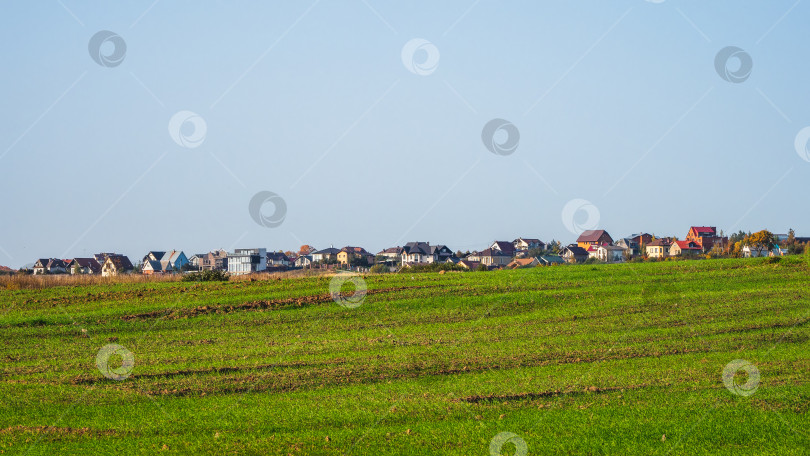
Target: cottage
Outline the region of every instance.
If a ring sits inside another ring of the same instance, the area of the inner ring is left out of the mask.
[[[646,255],[651,258],[664,258],[669,256],[670,248],[672,244],[672,240],[669,238],[661,238],[653,241],[646,245],[645,249],[646,251]]]
[[[545,243],[544,243],[538,239],[530,238],[524,238],[520,237],[520,238],[514,240],[513,243],[514,249],[517,251],[526,251],[536,249],[545,249]]]
[[[489,248],[480,252],[475,252],[469,255],[466,259],[471,261],[478,262],[488,266],[493,266],[497,267],[504,266],[510,263],[512,256],[498,249]]]
[[[577,240],[577,245],[585,249],[593,245],[597,246],[600,245],[613,245],[613,240],[605,230],[586,230],[581,234]]]
[[[459,260],[457,264],[459,266],[466,269],[471,270],[477,270],[479,267],[481,263],[476,261],[472,261],[465,259],[463,260]]]
[[[540,264],[537,258],[518,258],[513,260],[505,266],[507,267],[505,268],[512,269],[525,268],[538,266]]]
[[[346,265],[353,265],[356,263],[370,265],[374,263],[374,256],[363,248],[361,247],[346,246],[339,251],[337,255],[337,260],[339,264]]]
[[[99,274],[101,271],[101,265],[93,258],[73,258],[69,263],[67,268],[70,274]]]
[[[702,252],[702,248],[700,244],[694,241],[685,240],[683,241],[674,241],[670,247],[669,254],[671,256],[694,256],[699,254]]]
[[[33,269],[33,275],[52,274],[62,274],[67,272],[68,263],[71,261],[54,258],[49,258],[47,259],[38,259],[35,263]]]
[[[391,247],[383,250],[377,253],[376,257],[386,263],[400,263],[403,250],[402,247],[396,246],[398,247]]]
[[[295,267],[302,268],[304,268],[311,267],[312,261],[312,256],[310,255],[300,255],[295,259],[294,263]]]
[[[267,266],[268,268],[273,267],[286,267],[290,266],[291,262],[285,253],[278,251],[280,252],[267,252],[266,256]]]
[[[131,272],[134,268],[129,258],[123,255],[113,254],[107,256],[105,261],[102,265],[101,274],[104,277],[109,277]]]
[[[401,257],[402,265],[427,263],[444,262],[448,259],[453,257],[453,253],[446,245],[436,245],[432,246],[427,242],[409,242],[402,248]]]
[[[514,257],[516,252],[516,248],[514,244],[509,242],[503,241],[495,241],[490,245],[489,249],[497,250],[510,257]]]
[[[558,255],[545,255],[538,257],[540,265],[546,266],[550,266],[559,265],[565,264],[565,259]]]
[[[560,251],[560,255],[565,261],[569,263],[573,263],[584,262],[589,257],[589,253],[583,248],[575,244],[571,244],[565,247]]]
[[[337,263],[337,256],[340,250],[330,246],[330,248],[315,251],[311,254],[312,256],[312,261],[315,263],[321,262],[322,263]]]
[[[601,245],[596,248],[596,257],[600,260],[608,263],[623,262],[625,259],[625,252],[628,251],[624,248],[619,246]]]

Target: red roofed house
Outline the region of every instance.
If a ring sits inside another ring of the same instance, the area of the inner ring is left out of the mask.
[[[614,242],[606,230],[586,230],[581,234],[577,240],[577,245],[587,250],[589,246],[610,245]]]
[[[669,254],[670,256],[693,255],[699,254],[703,251],[701,245],[694,241],[683,240],[685,241],[674,241],[670,247]]]
[[[715,245],[719,245],[721,248],[726,249],[728,245],[728,237],[719,237],[716,227],[700,226],[691,226],[686,237],[686,241],[693,241],[700,245],[703,252],[707,252],[712,249]]]

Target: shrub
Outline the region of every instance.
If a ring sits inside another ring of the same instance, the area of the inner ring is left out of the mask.
[[[370,268],[370,272],[373,273],[387,273],[389,272],[389,268],[387,265],[383,264],[375,264]]]
[[[181,281],[186,282],[220,281],[229,281],[229,276],[226,271],[214,270],[205,270],[203,271],[193,272],[183,275]]]

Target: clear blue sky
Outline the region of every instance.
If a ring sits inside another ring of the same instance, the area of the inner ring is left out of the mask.
[[[795,135],[810,123],[808,22],[810,1],[588,1],[566,2],[433,1],[207,2],[188,1],[94,2],[63,0],[6,3],[0,16],[2,110],[0,114],[0,264],[18,267],[41,257],[73,257],[114,250],[138,259],[151,249],[181,249],[190,254],[214,249],[257,246],[287,250],[306,242],[317,247],[360,245],[372,251],[414,240],[443,243],[455,250],[482,248],[495,239],[511,240],[519,236],[571,242],[576,238],[560,217],[567,202],[581,197],[599,209],[599,225],[617,237],[640,231],[684,237],[689,225],[712,225],[728,231],[764,229],[810,236],[810,216],[805,208],[810,166],[794,149]],[[520,130],[520,144],[512,155],[489,153],[481,141],[482,127],[493,118],[507,119]],[[277,192],[288,205],[284,223],[272,229],[258,225],[247,212],[250,198],[259,191]],[[169,118],[181,110],[197,112],[208,128],[199,148],[182,148],[169,136]],[[738,46],[751,56],[754,70],[742,84],[724,81],[714,68],[715,55],[726,46]],[[126,41],[126,56],[119,66],[103,67],[90,58],[88,42],[100,29],[113,31]],[[413,38],[429,40],[440,53],[438,66],[428,75],[413,74],[402,62],[402,47]]]

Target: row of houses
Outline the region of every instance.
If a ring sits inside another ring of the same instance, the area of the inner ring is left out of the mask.
[[[539,239],[521,237],[511,241],[495,241],[484,249],[463,254],[453,251],[445,245],[419,241],[385,249],[375,254],[357,246],[333,247],[303,251],[298,254],[269,251],[264,248],[235,249],[232,253],[221,249],[189,257],[182,251],[148,251],[136,268],[126,256],[113,253],[100,253],[91,258],[55,259],[38,259],[33,268],[33,274],[99,274],[106,276],[130,272],[136,269],[146,275],[212,270],[226,271],[234,275],[292,268],[337,267],[368,267],[374,264],[385,264],[392,268],[413,265],[439,263],[453,263],[465,268],[511,268],[583,262],[591,258],[608,263],[623,262],[640,255],[652,258],[661,258],[698,255],[716,248],[727,250],[729,246],[728,238],[718,233],[716,227],[691,226],[684,241],[669,237],[657,237],[648,233],[635,234],[615,240],[603,229],[584,231],[575,242],[566,246],[547,245]],[[745,246],[742,252],[744,256],[783,255],[787,252],[782,248],[766,249]]]
[[[130,272],[135,268],[127,256],[114,253],[100,253],[91,258],[56,259],[58,258],[37,259],[32,269],[34,275],[51,274],[100,274],[103,276],[110,276],[122,273]]]

